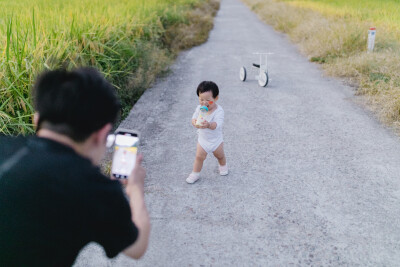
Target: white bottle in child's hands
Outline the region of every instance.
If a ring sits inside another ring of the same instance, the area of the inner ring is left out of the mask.
[[[196,121],[196,125],[201,126],[202,124],[202,123],[206,121],[205,117],[206,117],[208,110],[207,106],[201,106],[200,109],[200,111]]]

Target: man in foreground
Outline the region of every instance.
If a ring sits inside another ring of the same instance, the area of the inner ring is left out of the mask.
[[[37,80],[33,90],[34,102],[36,110],[35,121],[38,135],[30,137],[0,138],[0,266],[71,266],[82,247],[93,241],[103,246],[107,256],[111,258],[122,252],[132,258],[138,259],[146,252],[150,230],[149,216],[144,201],[144,185],[145,171],[141,164],[142,157],[138,156],[136,166],[128,180],[126,190],[129,200],[125,197],[120,183],[101,174],[98,166],[106,150],[106,139],[119,113],[120,105],[113,88],[96,70],[89,68],[83,68],[72,71],[52,71],[42,74]]]

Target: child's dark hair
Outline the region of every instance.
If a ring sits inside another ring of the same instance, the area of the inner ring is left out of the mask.
[[[210,81],[204,81],[200,83],[197,88],[197,95],[199,96],[200,93],[202,93],[210,91],[212,92],[213,98],[215,98],[219,95],[219,91],[218,87],[214,82]]]

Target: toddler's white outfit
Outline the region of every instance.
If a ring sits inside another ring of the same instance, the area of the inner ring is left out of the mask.
[[[205,118],[209,123],[213,122],[217,122],[217,126],[215,130],[207,129],[197,129],[198,135],[198,141],[201,146],[207,153],[211,153],[215,151],[223,141],[222,129],[224,118],[224,111],[221,106],[217,105],[217,109],[213,112],[211,114],[207,114]],[[197,119],[200,111],[200,105],[198,105],[191,119]]]

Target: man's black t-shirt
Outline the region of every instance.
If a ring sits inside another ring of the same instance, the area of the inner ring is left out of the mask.
[[[130,208],[118,181],[113,181],[101,174],[98,168],[93,166],[90,161],[78,155],[70,148],[59,143],[47,139],[35,137],[25,138],[8,138],[2,137],[0,141],[0,266],[68,266],[72,265],[81,248],[93,240],[103,246],[108,257],[113,257],[134,242],[138,235],[138,230],[132,222]]]

